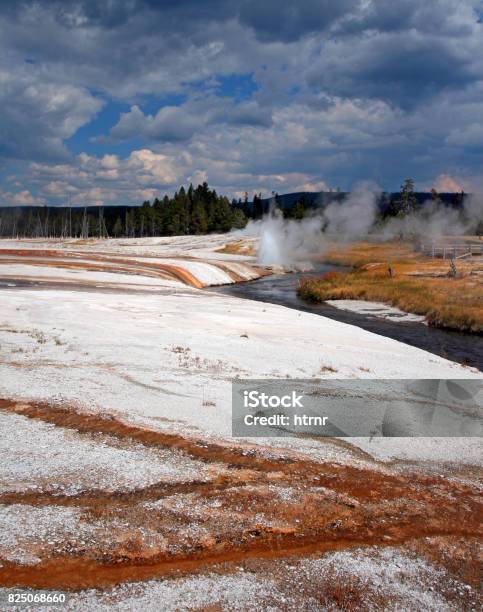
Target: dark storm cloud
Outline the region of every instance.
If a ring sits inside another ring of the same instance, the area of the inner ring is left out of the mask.
[[[481,5],[480,1],[434,0],[425,3],[420,0],[404,0],[400,2],[390,2],[383,0],[289,0],[282,2],[275,0],[177,0],[42,0],[35,1],[21,0],[3,0],[0,6],[0,12],[18,16],[36,5],[49,12],[64,26],[71,28],[98,26],[106,29],[120,27],[136,16],[149,13],[150,19],[159,28],[170,29],[174,21],[178,28],[189,31],[206,22],[221,22],[234,19],[253,29],[260,38],[269,40],[292,41],[311,33],[323,33],[334,26],[339,33],[360,33],[366,31],[390,32],[407,30],[414,28],[420,31],[432,31],[444,34],[469,33],[467,20],[459,19],[459,15],[473,13],[477,19]]]
[[[483,48],[482,25],[473,0],[400,0],[301,0],[285,2],[270,0],[67,0],[5,1],[0,4],[0,155],[4,166],[14,164],[19,181],[30,180],[27,166],[24,176],[14,160],[29,160],[39,165],[34,177],[39,190],[45,189],[45,197],[70,188],[80,190],[101,181],[97,194],[116,193],[121,167],[127,181],[146,189],[203,176],[235,192],[256,188],[280,191],[325,182],[347,188],[358,179],[373,178],[384,187],[397,187],[399,175],[411,174],[422,181],[456,169],[475,175],[483,167],[480,143],[483,120]],[[117,116],[95,122],[97,132],[87,146],[88,168],[68,150],[79,129],[92,121],[103,107],[118,107]],[[59,172],[67,175],[52,180],[45,163],[58,163]],[[254,84],[239,95],[234,85],[237,79]],[[115,158],[115,146],[124,146],[124,160]],[[137,150],[128,147],[135,139]]]
[[[272,40],[293,41],[304,35],[317,32],[321,33],[328,29],[338,18],[360,6],[358,0],[309,0],[302,2],[281,2],[277,0],[247,0],[240,3],[240,19],[242,23],[251,27],[261,39]]]
[[[478,68],[465,50],[449,41],[403,32],[390,35],[386,34],[354,41],[351,46],[346,43],[337,42],[323,49],[320,57],[308,72],[308,83],[340,96],[382,99],[403,107],[414,107],[426,97],[439,95],[442,90],[449,88],[461,88],[478,79]],[[345,54],[340,54],[341,48],[345,48]]]
[[[111,28],[122,25],[132,17],[148,9],[152,15],[159,14],[168,26],[174,18],[181,25],[191,28],[197,20],[206,21],[224,21],[228,19],[239,19],[241,23],[253,29],[260,38],[274,40],[294,40],[309,33],[324,31],[343,15],[356,10],[360,4],[360,0],[312,0],[279,2],[278,0],[223,0],[119,0],[115,2],[111,0],[53,0],[39,3],[51,10],[56,19],[65,26],[74,28],[80,25],[87,25]],[[13,13],[20,13],[32,3],[6,1],[3,9]]]

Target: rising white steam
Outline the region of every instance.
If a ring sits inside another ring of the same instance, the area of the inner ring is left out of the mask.
[[[260,237],[258,256],[258,262],[265,265],[274,265],[289,268],[307,267],[307,262],[323,252],[329,240],[346,243],[364,239],[369,234],[381,239],[404,238],[426,242],[435,241],[444,236],[476,233],[478,225],[483,223],[483,196],[465,196],[463,208],[459,210],[430,201],[418,210],[404,217],[390,217],[383,223],[378,217],[378,208],[379,190],[373,185],[365,183],[358,186],[350,195],[340,202],[333,202],[326,207],[309,211],[303,220],[284,219],[281,211],[272,204],[269,212],[261,220],[249,222],[244,233]]]
[[[352,193],[341,202],[333,202],[320,212],[324,221],[324,233],[335,234],[338,240],[347,241],[353,241],[362,238],[367,235],[373,226],[377,215],[377,201],[379,197],[380,191],[375,185],[368,183],[362,183],[357,185]]]
[[[268,214],[258,221],[251,221],[247,227],[247,233],[260,236],[258,262],[265,265],[275,265],[287,268],[298,267],[301,263],[305,266],[312,256],[323,251],[329,235],[345,242],[357,239],[367,234],[374,222],[377,210],[377,192],[368,190],[368,184],[357,186],[353,193],[341,202],[334,202],[325,208],[312,211],[302,220],[284,219],[281,211],[272,206]]]
[[[442,205],[432,201],[428,201],[418,210],[403,217],[390,217],[380,228],[380,232],[384,238],[391,238],[399,236],[425,242],[434,242],[441,241],[443,237],[458,236],[475,233],[478,227],[483,221],[483,198],[480,194],[465,196],[462,209]]]
[[[324,239],[322,220],[320,216],[307,217],[299,221],[284,219],[281,210],[273,209],[257,224],[260,238],[258,257],[259,263],[288,267],[292,267],[296,264],[306,262],[309,254],[317,252],[322,248]]]

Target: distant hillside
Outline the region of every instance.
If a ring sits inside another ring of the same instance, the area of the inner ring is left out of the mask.
[[[70,236],[86,238],[92,236],[134,237],[197,234],[204,234],[212,232],[223,232],[244,227],[249,218],[259,218],[270,210],[270,206],[276,206],[284,211],[284,216],[300,219],[311,209],[321,208],[338,201],[342,207],[350,192],[298,192],[278,195],[268,198],[254,198],[253,202],[230,201],[225,197],[219,195],[205,183],[194,189],[191,185],[187,192],[183,187],[170,198],[166,196],[161,200],[155,198],[153,202],[145,201],[142,205],[122,206],[54,207],[36,206],[0,207],[0,237],[65,237]],[[400,192],[381,193],[378,197],[379,214],[383,218],[398,214],[400,207]],[[460,208],[463,201],[463,193],[438,193],[439,205]],[[420,192],[413,195],[420,206],[432,198],[432,193]]]
[[[284,209],[291,209],[297,202],[304,202],[306,207],[311,208],[324,207],[333,202],[337,201],[341,202],[350,195],[350,192],[322,191],[320,192],[298,192],[283,194],[277,194],[268,198],[262,198],[261,201],[264,209],[268,209],[270,205],[276,202]],[[460,206],[462,201],[461,193],[438,193],[438,197],[443,204],[451,206]],[[387,204],[397,201],[400,196],[400,192],[382,192],[378,199],[378,203],[381,210],[383,210]],[[420,205],[431,199],[432,195],[430,192],[415,192],[414,194],[417,200]],[[253,202],[249,202],[248,205],[253,208]]]

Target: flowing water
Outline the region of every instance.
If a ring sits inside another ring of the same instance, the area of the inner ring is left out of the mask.
[[[212,288],[211,290],[243,298],[281,305],[302,311],[318,314],[332,319],[360,327],[367,330],[425,350],[442,357],[483,370],[483,337],[474,335],[432,328],[422,323],[403,321],[393,321],[370,315],[344,311],[327,304],[312,304],[298,297],[297,290],[300,280],[312,276],[318,276],[330,270],[341,270],[341,268],[326,264],[319,264],[313,271],[297,273],[267,276],[257,280]]]

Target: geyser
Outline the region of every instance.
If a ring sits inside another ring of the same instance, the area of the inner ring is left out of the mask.
[[[249,222],[245,232],[260,237],[258,256],[258,263],[265,265],[279,266],[288,269],[305,269],[311,266],[309,262],[324,251],[330,238],[331,242],[347,243],[364,239],[369,233],[381,239],[406,238],[414,239],[421,238],[434,240],[446,235],[474,233],[483,220],[483,196],[471,195],[465,197],[462,208],[458,209],[428,201],[423,206],[404,216],[391,216],[384,220],[379,216],[378,201],[381,191],[375,186],[364,182],[356,188],[345,200],[332,202],[324,208],[309,210],[303,220],[285,219],[281,210],[272,206],[269,212],[260,220]]]

